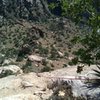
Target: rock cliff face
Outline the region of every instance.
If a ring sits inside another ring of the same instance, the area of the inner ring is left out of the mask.
[[[14,18],[12,17],[18,18],[22,18],[30,20],[38,21],[40,20],[44,20],[49,17],[50,17],[51,14],[48,8],[48,6],[46,0],[1,0],[0,3],[0,9],[1,7],[0,11],[0,15],[4,16],[5,17],[10,17]]]

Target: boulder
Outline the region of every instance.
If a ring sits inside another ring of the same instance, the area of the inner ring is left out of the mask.
[[[57,51],[60,57],[63,57],[65,55],[62,53],[63,52]]]
[[[0,78],[5,77],[9,75],[13,75],[22,74],[24,72],[20,69],[21,68],[16,65],[7,65],[9,66],[4,66],[0,67]]]
[[[31,55],[27,57],[29,58],[28,59],[31,61],[41,62],[44,58],[36,55]]]
[[[9,16],[11,18],[15,17],[18,18],[20,17],[21,19],[23,15],[23,18],[32,20],[37,21],[45,19],[52,15],[50,11],[49,10],[48,6],[47,1],[43,0],[16,0],[12,1],[6,0],[1,0],[0,5],[1,5],[1,9],[3,9],[3,5],[5,5],[5,6],[4,10],[8,13],[5,13],[7,17]],[[13,11],[14,14],[11,15],[10,10]],[[0,12],[0,15],[2,15],[2,12]],[[9,5],[10,7],[11,8],[8,7]],[[13,9],[14,6],[15,9]]]

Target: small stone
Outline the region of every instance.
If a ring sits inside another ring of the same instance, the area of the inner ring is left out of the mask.
[[[63,91],[59,91],[58,96],[64,97],[65,96],[65,92]]]
[[[22,81],[22,83],[21,84],[23,88],[32,87],[33,87],[33,84],[31,83],[26,81]]]
[[[34,61],[41,62],[43,59],[44,58],[36,55],[30,55],[29,57],[28,55],[28,59],[31,61]]]

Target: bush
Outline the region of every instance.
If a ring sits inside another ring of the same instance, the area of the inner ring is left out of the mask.
[[[42,61],[42,65],[47,66],[48,62],[48,61],[45,60],[47,59],[43,59]]]
[[[23,72],[28,73],[28,72],[32,72],[33,71],[32,62],[28,60],[27,59],[26,63],[22,68]]]
[[[41,68],[41,72],[48,72],[54,69],[49,68],[51,67],[45,66],[42,70]]]
[[[49,59],[56,60],[59,56],[59,55],[56,48],[52,46],[50,54],[51,54],[49,58]]]
[[[39,45],[38,48],[39,52],[42,56],[46,56],[49,52],[48,48],[44,47],[41,46],[43,45]]]
[[[96,69],[92,70],[95,71],[95,75],[97,76],[97,79],[96,79],[91,82],[92,84],[99,85],[100,87],[100,66],[96,66],[98,67],[98,70],[94,70]]]
[[[0,56],[0,65],[2,65],[5,59],[5,57],[1,55]]]
[[[67,67],[67,64],[63,64],[63,68]]]

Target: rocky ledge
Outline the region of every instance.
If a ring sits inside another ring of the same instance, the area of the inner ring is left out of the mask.
[[[0,100],[24,100],[22,99],[29,100],[66,100],[69,98],[74,98],[81,97],[81,99],[75,99],[77,100],[83,100],[87,99],[92,100],[100,100],[100,87],[95,87],[95,86],[90,84],[86,84],[86,80],[88,79],[88,82],[90,77],[93,78],[97,76],[94,76],[90,73],[94,73],[91,69],[96,67],[97,66],[93,65],[90,67],[84,67],[84,69],[82,73],[80,74],[76,74],[77,66],[70,67],[69,65],[67,68],[65,68],[49,72],[39,73],[33,73],[35,72],[28,73],[26,74],[22,73],[15,75],[10,75],[6,77],[0,78]],[[74,99],[70,99],[73,100],[75,100]],[[64,86],[61,86],[62,85]],[[64,99],[65,98],[67,99]]]

